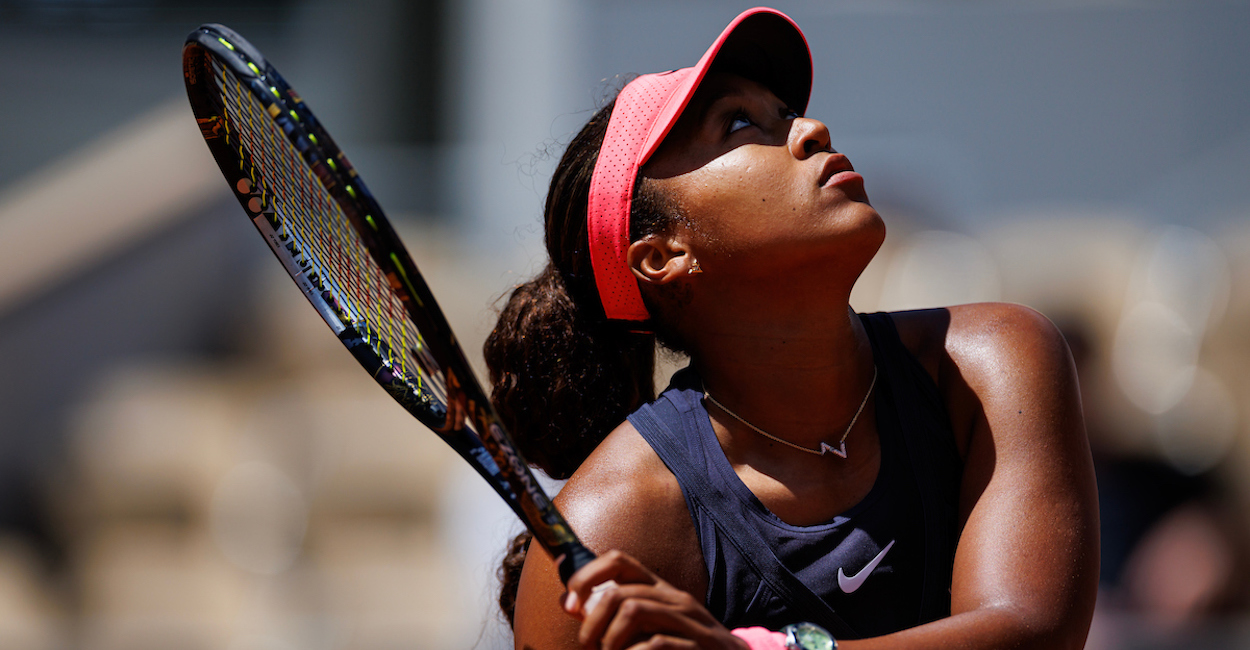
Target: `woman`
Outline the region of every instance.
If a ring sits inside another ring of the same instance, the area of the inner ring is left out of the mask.
[[[1071,362],[1063,339],[1044,317],[1019,306],[989,304],[860,316],[848,307],[851,288],[884,239],[885,228],[848,160],[832,148],[826,125],[803,116],[810,90],[812,62],[803,36],[787,16],[759,8],[736,18],[695,67],[634,79],[571,143],[552,180],[545,213],[550,264],[537,278],[515,290],[485,348],[498,407],[530,460],[557,478],[572,475],[556,502],[586,543],[603,556],[573,576],[565,593],[550,558],[517,542],[505,566],[506,582],[515,582],[516,647],[781,647],[776,629],[802,621],[822,626],[843,648],[1081,647],[1088,629],[1097,581],[1097,516],[1093,476]],[[653,338],[690,356],[690,364],[652,404]],[[502,602],[510,609],[513,590],[506,584]]]

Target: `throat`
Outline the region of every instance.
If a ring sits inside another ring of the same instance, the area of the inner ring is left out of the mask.
[[[755,433],[769,440],[800,452],[820,456],[832,454],[843,459],[847,459],[846,441],[862,414],[872,395],[878,375],[877,369],[874,364],[872,378],[861,402],[837,441],[836,447],[824,440],[819,441],[819,446],[809,447],[775,435],[752,423],[736,413],[717,400],[704,388],[703,395],[705,406],[709,404],[715,406],[718,410]]]

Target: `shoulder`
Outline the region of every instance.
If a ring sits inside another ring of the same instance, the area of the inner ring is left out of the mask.
[[[598,520],[606,516],[628,516],[632,508],[621,511],[617,506],[627,506],[641,499],[667,501],[681,494],[675,478],[632,424],[626,420],[611,432],[571,477],[556,500],[561,510],[572,519]]]
[[[989,409],[1006,408],[1023,400],[1036,400],[1068,385],[1075,387],[1075,376],[1066,342],[1057,327],[1041,313],[1023,305],[1004,303],[978,303],[935,309],[891,313],[904,344],[929,372],[944,397],[961,450],[966,448],[968,435]]]
[[[1057,327],[1041,313],[1021,305],[997,303],[983,303],[950,308],[950,325],[946,335],[944,349],[954,372],[974,392],[983,399],[993,397],[1011,388],[1024,388],[1039,381],[1056,380],[1074,374],[1067,344]]]
[[[1040,346],[1051,352],[1058,352],[1060,347],[1067,351],[1060,332],[1049,319],[1038,311],[1023,305],[1007,303],[977,303],[947,308],[951,315],[947,347],[949,351],[956,354],[960,352],[959,345],[996,345],[1000,344]]]
[[[691,551],[697,559],[698,542],[680,485],[676,478],[632,424],[626,421],[609,434],[570,479],[555,500],[557,506],[589,548],[597,552],[618,549],[631,554],[671,583],[684,586],[700,577],[701,562],[690,563]]]
[[[1005,346],[1015,348],[1021,346],[1052,354],[1061,352],[1066,355],[1066,346],[1060,333],[1050,320],[1036,310],[1022,305],[1007,303],[976,303],[941,308],[889,313],[903,342],[913,354],[927,367],[932,363],[939,363],[944,355],[974,363],[987,353]]]
[[[1069,355],[1066,343],[1057,327],[1041,313],[1022,305],[1006,303],[977,303],[936,309],[896,312],[890,314],[904,344],[940,384],[949,378],[947,364],[955,364],[966,380],[991,380],[1008,368],[1017,370],[1057,363],[1065,365]]]

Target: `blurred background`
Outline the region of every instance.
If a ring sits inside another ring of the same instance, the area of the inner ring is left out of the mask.
[[[168,648],[250,650],[512,647],[494,606],[494,567],[519,524],[467,467],[368,380],[306,304],[247,223],[199,137],[183,91],[179,48],[200,22],[225,22],[258,46],[318,113],[396,222],[471,355],[478,356],[498,298],[542,263],[540,213],[548,176],[570,135],[631,75],[690,65],[746,2],[585,0],[251,0],[0,0],[0,647],[23,650]],[[1102,594],[1089,648],[1250,648],[1250,375],[1250,188],[1250,3],[1212,0],[887,0],[883,1],[777,0],[808,34],[817,70],[810,114],[829,123],[836,146],[854,161],[892,232],[853,296],[862,312],[985,300],[1018,301],[1043,311],[1065,330],[1077,360],[1099,475],[1103,529]]]

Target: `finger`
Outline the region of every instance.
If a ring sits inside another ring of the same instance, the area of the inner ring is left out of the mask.
[[[695,640],[699,636],[697,628],[675,612],[671,606],[666,603],[652,600],[631,599],[621,602],[615,615],[604,632],[600,641],[600,647],[606,650],[617,650],[658,635]]]
[[[635,559],[622,552],[613,550],[600,556],[581,569],[571,577],[567,585],[568,592],[564,604],[565,610],[576,616],[584,616],[584,607],[594,587],[609,581],[614,581],[619,584],[633,583],[654,585],[659,581],[658,577]]]
[[[646,640],[630,646],[628,650],[697,650],[698,646],[694,641],[666,635],[654,635]]]
[[[710,632],[709,628],[695,620],[680,608],[669,603],[650,599],[631,598],[620,602],[615,615],[600,639],[600,647],[612,650],[620,649],[654,635],[666,635],[693,641],[697,643],[709,636]]]
[[[694,598],[662,581],[657,585],[619,585],[601,590],[592,597],[596,600],[595,608],[587,613],[579,630],[579,642],[588,647],[594,647],[598,645],[605,631],[620,615],[619,610],[623,603],[638,601],[651,602],[668,606],[673,611],[682,613],[705,624],[715,624],[715,620],[700,606],[694,603]]]
[[[614,593],[618,601],[630,598],[643,598],[667,603],[700,620],[706,619],[709,624],[713,619],[709,614],[702,616],[707,611],[689,594],[660,579],[653,585],[622,585],[611,579],[594,587],[582,608],[585,617],[589,618],[604,598],[614,590],[623,589]]]

